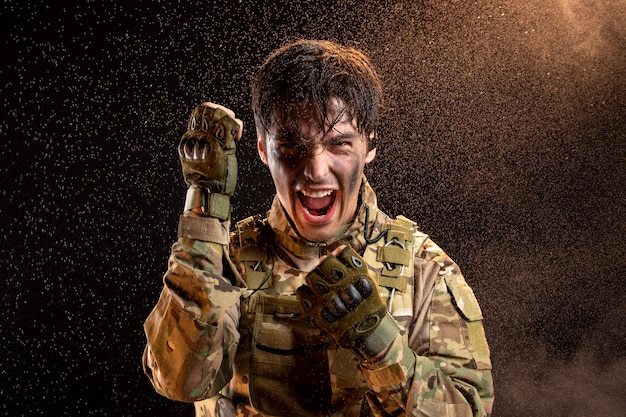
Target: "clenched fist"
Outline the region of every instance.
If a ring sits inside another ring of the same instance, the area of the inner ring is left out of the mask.
[[[306,284],[298,288],[297,293],[305,315],[313,320],[319,327],[327,332],[339,345],[357,352],[362,358],[367,359],[378,355],[387,347],[399,332],[399,327],[386,311],[386,306],[381,297],[378,285],[374,278],[369,274],[367,265],[362,257],[350,247],[344,247],[325,257],[316,268],[306,276]]]
[[[236,184],[238,167],[235,153],[236,149],[235,141],[241,138],[243,127],[241,120],[235,118],[234,112],[224,107],[210,103],[202,103],[193,110],[188,125],[188,129],[181,138],[178,148],[184,179],[190,190],[194,204],[198,204],[211,215],[221,218],[226,218],[230,209],[229,198],[234,192]],[[191,197],[188,191],[188,202]]]

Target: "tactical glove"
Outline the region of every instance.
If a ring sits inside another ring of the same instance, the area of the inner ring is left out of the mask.
[[[378,355],[388,347],[399,332],[399,327],[395,321],[386,311],[386,306],[380,296],[378,284],[369,273],[365,261],[351,247],[346,247],[337,256],[329,255],[312,271],[306,277],[306,285],[299,287],[297,293],[305,315],[325,331],[341,346],[352,350],[366,360]]]
[[[220,108],[199,105],[193,111],[188,125],[188,129],[181,138],[178,149],[184,178],[186,183],[189,187],[185,209],[201,207],[206,214],[223,219],[229,218],[230,208],[230,202],[229,197],[234,193],[237,177],[237,162],[235,152],[236,148],[235,141],[239,128],[239,124]]]

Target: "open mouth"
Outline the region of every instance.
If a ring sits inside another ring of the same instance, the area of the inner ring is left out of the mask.
[[[335,202],[337,194],[337,190],[325,190],[315,191],[303,190],[298,192],[299,200],[303,208],[307,210],[310,215],[319,217],[326,215]]]

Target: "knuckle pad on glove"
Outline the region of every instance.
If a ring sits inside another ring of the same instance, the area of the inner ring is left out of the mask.
[[[345,303],[347,307],[351,310],[353,309],[361,303],[363,299],[359,291],[352,285],[351,285],[342,292],[341,296]]]
[[[179,144],[178,151],[183,167],[183,174],[186,182],[189,186],[195,184],[208,189],[213,192],[230,195],[234,192],[237,176],[237,161],[235,155],[236,147],[234,140],[239,129],[239,125],[223,109],[200,105],[195,108],[188,123],[188,130],[183,135]]]
[[[357,291],[361,294],[363,298],[368,298],[373,292],[373,287],[371,283],[367,278],[363,277],[362,277],[355,283],[355,287]]]
[[[321,309],[320,314],[321,317],[326,323],[331,324],[335,323],[337,320],[339,318],[332,313],[330,311],[327,307],[323,307],[325,308]]]
[[[338,297],[336,297],[331,300],[330,305],[332,308],[332,312],[339,318],[343,317],[348,314],[348,309],[341,299]]]

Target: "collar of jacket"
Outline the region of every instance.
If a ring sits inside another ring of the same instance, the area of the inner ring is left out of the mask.
[[[360,204],[353,222],[340,228],[336,235],[325,242],[312,242],[307,240],[300,235],[276,196],[271,209],[268,213],[268,222],[276,236],[276,243],[284,252],[290,256],[296,265],[300,265],[316,259],[330,252],[340,245],[344,244],[349,245],[361,254],[367,245],[364,236],[366,213],[369,209],[369,234],[376,236],[381,230],[376,196],[365,176],[363,175],[360,196]]]

